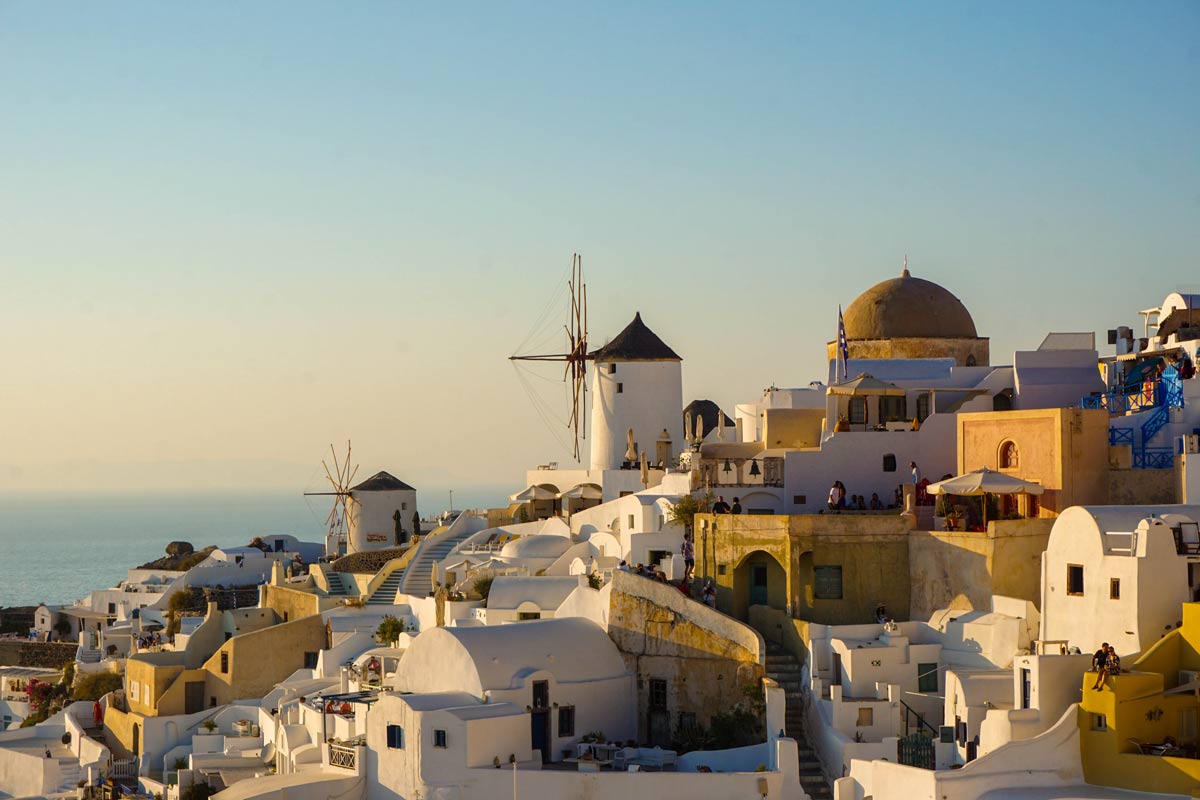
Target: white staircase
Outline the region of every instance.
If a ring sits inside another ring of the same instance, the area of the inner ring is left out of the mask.
[[[330,595],[345,595],[346,591],[340,573],[330,571],[326,573]]]
[[[486,527],[486,521],[480,518],[471,516],[470,512],[462,512],[446,530],[421,542],[417,553],[404,571],[400,587],[400,591],[411,596],[420,597],[428,596],[433,590],[432,574],[433,566],[447,557],[459,544]]]
[[[101,660],[101,651],[97,649],[81,649],[79,652],[78,660],[84,663],[99,663]]]
[[[60,781],[56,791],[63,793],[69,793],[74,794],[78,783],[82,776],[82,772],[76,759],[72,758],[60,758],[58,761],[60,776]]]
[[[405,569],[396,569],[372,592],[367,601],[367,605],[393,605],[405,572]]]

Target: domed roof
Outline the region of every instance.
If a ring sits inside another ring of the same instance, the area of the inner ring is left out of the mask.
[[[533,534],[520,537],[505,544],[500,551],[500,558],[558,558],[572,545],[572,541],[565,536]]]
[[[977,338],[976,327],[970,314],[960,300],[943,287],[930,281],[913,277],[906,268],[900,276],[877,284],[858,296],[844,312],[843,317],[847,339],[944,338]]]

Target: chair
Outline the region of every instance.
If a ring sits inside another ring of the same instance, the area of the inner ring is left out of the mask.
[[[619,770],[625,770],[629,766],[629,761],[636,758],[638,753],[637,748],[621,748],[614,752],[612,759],[612,766],[614,771]],[[630,771],[633,771],[631,767]]]

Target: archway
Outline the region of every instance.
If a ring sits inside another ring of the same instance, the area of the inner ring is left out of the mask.
[[[781,611],[787,611],[787,584],[786,571],[776,557],[766,551],[756,550],[746,555],[734,570],[733,588],[734,604],[734,615],[738,618],[744,620],[748,619],[750,605],[765,605]]]

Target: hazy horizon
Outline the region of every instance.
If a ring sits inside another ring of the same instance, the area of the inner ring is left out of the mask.
[[[284,2],[216,6],[136,3],[109,6],[0,3],[0,102],[9,112],[0,131],[0,330],[7,368],[0,394],[0,492],[311,490],[323,484],[320,460],[352,439],[360,478],[385,469],[419,488],[522,487],[525,468],[570,460],[562,425],[542,418],[565,410],[553,367],[533,381],[548,407],[532,405],[508,360],[561,289],[574,251],[584,254],[592,343],[613,337],[636,313],[683,357],[684,401],[708,397],[728,410],[772,385],[801,386],[825,377],[825,343],[834,336],[837,308],[902,268],[943,285],[965,302],[998,365],[1053,331],[1098,331],[1140,323],[1137,313],[1178,289],[1200,290],[1200,3],[802,6],[798,4],[458,5]],[[556,334],[530,343],[553,348]]]

